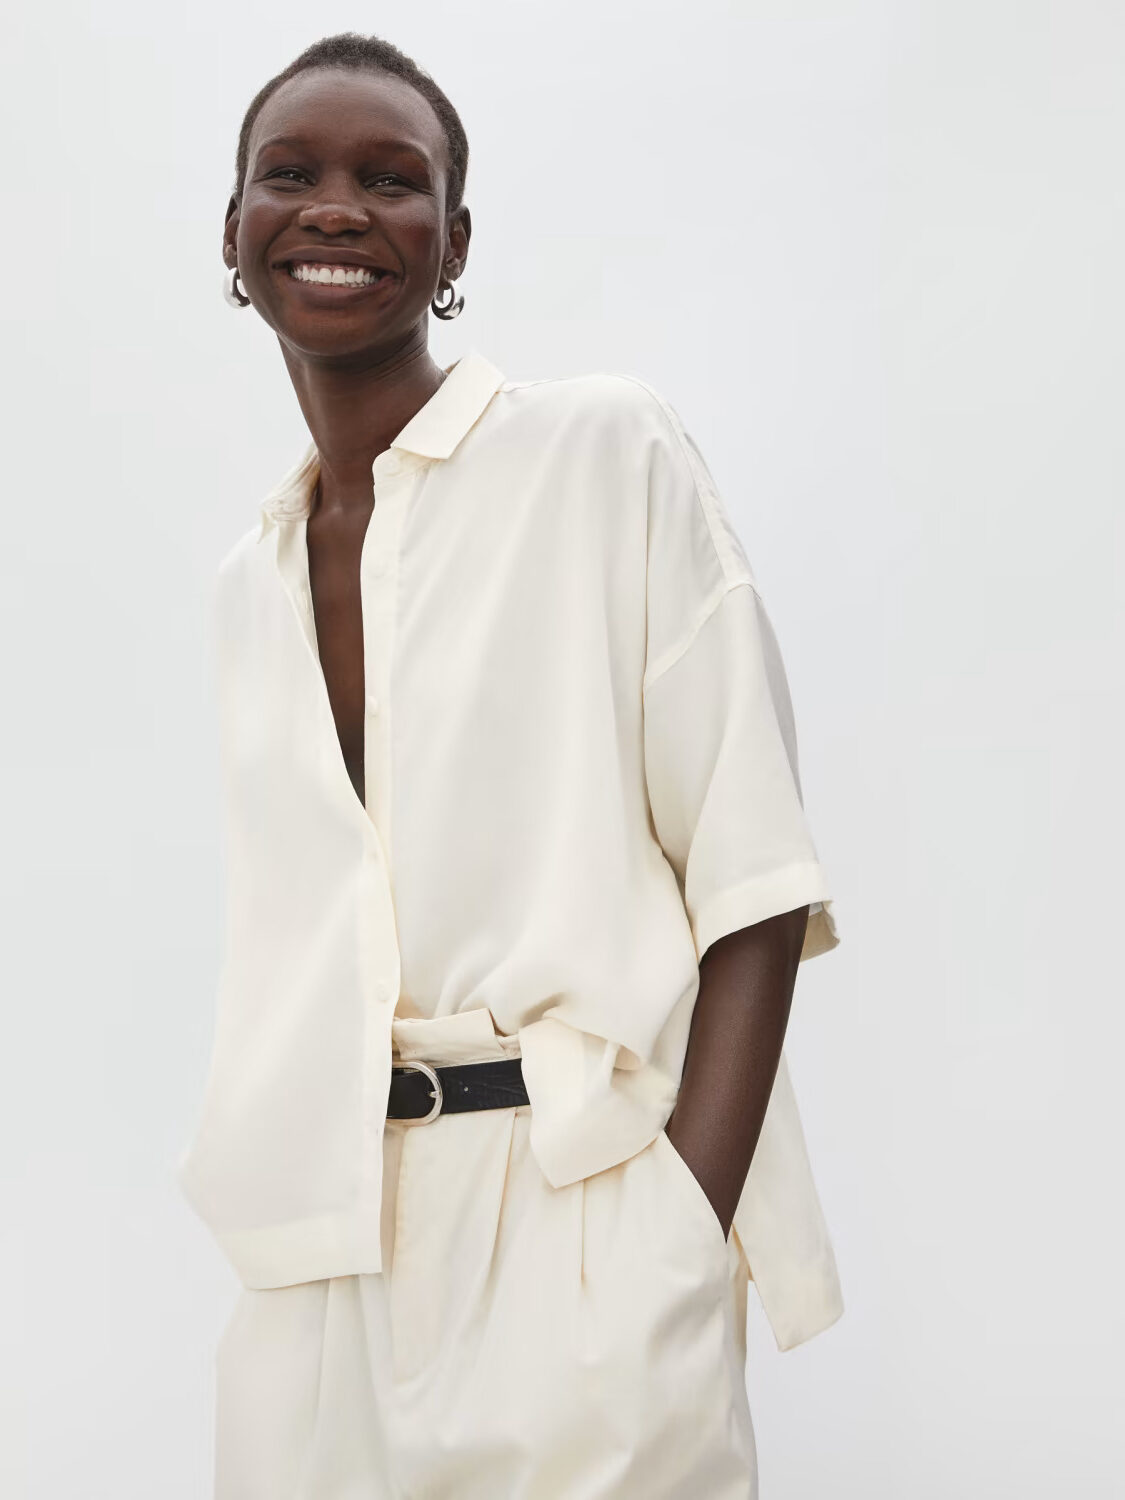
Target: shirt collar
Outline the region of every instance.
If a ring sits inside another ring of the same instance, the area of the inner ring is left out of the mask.
[[[479,352],[470,349],[445,370],[447,378],[393,439],[390,448],[428,459],[447,459],[480,416],[505,378],[500,370]],[[313,441],[305,450],[300,459],[260,504],[259,541],[274,525],[307,516],[319,471],[319,454]]]

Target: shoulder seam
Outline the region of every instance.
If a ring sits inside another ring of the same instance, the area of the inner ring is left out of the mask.
[[[743,575],[736,578],[724,578],[712,591],[699,607],[695,618],[678,642],[667,648],[644,673],[641,686],[642,698],[657,681],[686,654],[704,626],[716,612],[719,606],[728,595],[738,588],[747,588],[760,600],[760,595],[754,580]]]
[[[652,386],[638,377],[614,371],[615,377],[627,381],[641,389],[657,406],[674,436],[688,466],[696,496],[705,520],[711,541],[728,587],[741,582],[755,582],[731,550],[725,535],[725,530],[714,508],[714,497],[701,481],[697,455],[688,441],[681,421],[671,404]]]

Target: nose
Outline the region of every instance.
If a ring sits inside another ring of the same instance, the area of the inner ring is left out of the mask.
[[[334,235],[350,229],[363,230],[368,227],[368,219],[365,211],[357,206],[345,203],[325,202],[303,207],[298,217],[300,227],[313,227],[328,235]]]
[[[366,229],[370,221],[366,205],[358,200],[350,186],[338,179],[323,182],[321,195],[316,202],[306,203],[300,210],[298,222],[301,227],[315,227],[330,235],[348,229]]]

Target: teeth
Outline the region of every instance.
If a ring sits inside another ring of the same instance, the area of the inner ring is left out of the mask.
[[[363,267],[350,267],[319,265],[304,263],[292,263],[289,268],[290,275],[298,280],[323,284],[356,286],[372,284],[380,278],[380,274]]]

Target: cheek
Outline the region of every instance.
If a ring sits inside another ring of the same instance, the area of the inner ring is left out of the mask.
[[[444,249],[441,218],[430,202],[403,203],[399,211],[385,220],[388,239],[401,245],[404,255],[413,264],[432,262],[436,266],[440,261]]]
[[[290,216],[270,204],[250,199],[244,203],[239,222],[238,241],[240,253],[244,253],[248,261],[253,261],[270,243]]]

